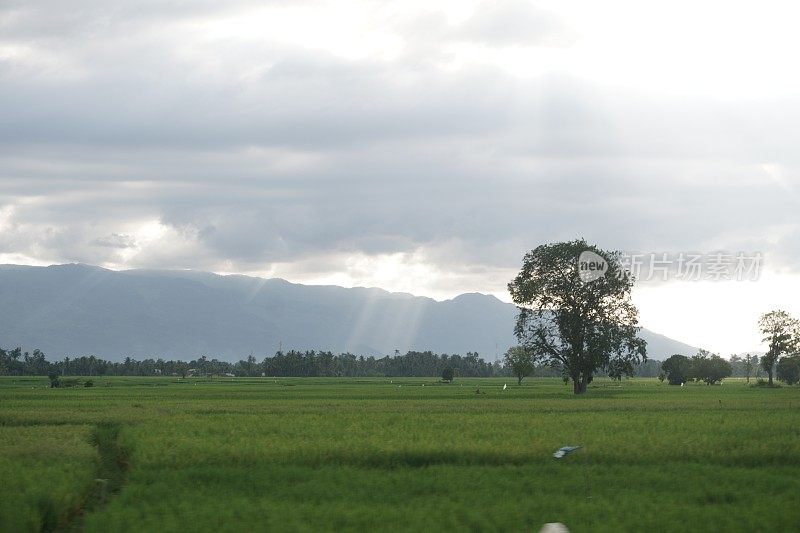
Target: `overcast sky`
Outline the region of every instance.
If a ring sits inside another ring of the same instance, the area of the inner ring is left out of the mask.
[[[763,312],[780,306],[800,316],[800,90],[798,14],[791,2],[498,1],[336,1],[4,0],[0,5],[0,263],[47,264],[78,261],[113,268],[186,268],[282,277],[296,282],[375,286],[443,299],[464,292],[488,292],[509,300],[505,287],[521,265],[523,254],[540,243],[584,237],[604,248],[636,252],[743,252],[764,254],[760,281],[640,283],[635,294],[644,326],[688,343],[729,354],[761,347],[755,321]]]

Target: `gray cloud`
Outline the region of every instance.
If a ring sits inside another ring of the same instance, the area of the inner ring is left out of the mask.
[[[254,271],[279,263],[294,263],[298,272],[335,272],[348,254],[373,255],[421,251],[439,269],[457,274],[464,283],[506,284],[491,277],[517,267],[524,251],[542,242],[583,236],[609,248],[629,250],[755,250],[771,253],[770,260],[795,268],[790,259],[798,252],[798,156],[795,147],[800,106],[792,99],[726,103],[700,98],[680,98],[613,89],[560,74],[517,78],[494,66],[474,64],[450,71],[435,64],[443,58],[423,56],[443,42],[470,41],[493,46],[568,46],[570,31],[549,14],[516,2],[490,7],[452,28],[435,12],[428,15],[429,38],[417,40],[406,19],[395,23],[409,43],[397,59],[343,59],[323,50],[304,49],[269,40],[197,42],[192,56],[185,55],[185,34],[170,33],[184,21],[234,12],[246,4],[116,3],[85,2],[66,8],[64,3],[7,3],[0,17],[1,45],[32,48],[29,56],[0,60],[0,251],[44,261],[77,261],[138,266]],[[162,233],[148,238],[141,228],[157,222]]]
[[[499,2],[488,2],[480,6],[474,15],[450,32],[454,38],[475,41],[490,45],[538,45],[567,46],[575,39],[573,34],[558,18],[549,12],[536,8],[530,3],[522,0]]]
[[[92,242],[97,246],[108,248],[119,248],[123,249],[136,247],[136,241],[131,235],[112,233],[104,237],[99,237]]]

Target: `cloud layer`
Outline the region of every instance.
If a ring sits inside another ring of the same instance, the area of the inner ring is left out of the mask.
[[[766,264],[795,271],[800,244],[797,137],[800,111],[793,74],[761,57],[786,43],[772,39],[734,63],[723,60],[701,67],[713,52],[701,48],[696,58],[677,47],[671,57],[645,30],[611,19],[590,23],[578,8],[518,1],[469,3],[170,2],[85,0],[76,2],[4,2],[0,18],[0,259],[36,263],[76,261],[115,267],[188,268],[285,276],[290,279],[373,284],[437,296],[473,290],[501,292],[527,250],[539,243],[582,236],[607,248],[648,251],[719,250],[764,252]],[[694,28],[686,21],[688,38],[702,35],[725,45],[725,27]],[[766,85],[743,82],[760,74]],[[713,81],[739,81],[719,88]]]

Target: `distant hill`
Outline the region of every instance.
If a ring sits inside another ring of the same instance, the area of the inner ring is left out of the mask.
[[[91,354],[110,359],[156,357],[188,359],[204,355],[235,361],[253,352],[260,358],[282,348],[345,351],[363,355],[380,355],[411,350],[431,350],[438,353],[478,352],[489,361],[515,343],[513,330],[516,308],[492,296],[474,293],[441,302],[428,298],[370,288],[349,288],[293,284],[281,279],[266,279],[235,275],[223,276],[204,272],[143,270],[113,271],[86,265],[69,264],[46,267],[0,265],[0,347],[41,348],[50,359]],[[661,360],[673,353],[694,354],[697,349],[643,329],[641,336],[648,341],[649,357]]]

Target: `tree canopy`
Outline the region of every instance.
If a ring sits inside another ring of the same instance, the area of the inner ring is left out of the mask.
[[[711,354],[707,351],[701,349],[691,360],[691,365],[690,374],[693,379],[704,382],[710,385],[721,382],[725,378],[731,376],[732,372],[732,366],[728,361],[716,354]]]
[[[669,385],[681,385],[690,379],[691,367],[690,359],[683,355],[679,354],[675,354],[666,359],[662,364],[662,369],[666,375]]]
[[[733,369],[731,363],[716,354],[712,354],[706,350],[700,349],[697,354],[689,358],[679,354],[674,354],[662,363],[662,369],[666,375],[670,385],[679,385],[691,380],[696,381],[702,381],[710,385],[721,382],[725,378],[732,375]]]
[[[621,267],[618,253],[604,251],[582,240],[542,245],[527,253],[524,258],[522,269],[508,287],[514,302],[519,310],[515,330],[520,344],[531,351],[536,357],[562,369],[564,380],[572,380],[575,394],[584,394],[595,373],[603,369],[612,377],[634,374],[634,366],[646,359],[646,342],[638,336],[638,311],[631,301],[630,295],[634,280]],[[588,253],[594,260],[591,265],[583,265],[579,258]],[[588,277],[585,267],[594,266]]]

